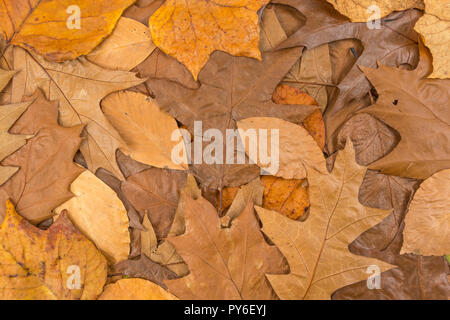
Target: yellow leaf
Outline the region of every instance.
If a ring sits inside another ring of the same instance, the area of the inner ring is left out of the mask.
[[[429,78],[437,78],[444,79],[450,77],[450,56],[448,46],[450,39],[450,0],[444,0],[440,1],[432,0],[425,0],[425,14],[417,22],[414,29],[423,36],[425,44],[431,51],[433,58],[433,71],[429,76]]]
[[[126,209],[118,197],[115,192],[89,171],[84,171],[71,185],[70,189],[74,197],[56,208],[55,212],[60,213],[64,210],[68,210],[68,216],[77,228],[86,236],[96,244],[96,245],[113,264],[128,258],[130,248],[129,223]]]
[[[401,253],[414,253],[428,256],[432,255],[441,256],[448,254],[450,250],[450,168],[436,173],[424,181],[415,194],[405,218],[405,227],[403,233],[404,239]]]
[[[122,17],[119,20],[112,34],[88,55],[86,56],[88,60],[104,68],[115,70],[129,71],[138,65],[150,55],[156,47],[153,43],[151,38],[150,31],[145,25],[135,20]]]
[[[367,268],[372,265],[376,265],[381,271],[390,270],[393,266],[379,260],[355,255],[349,252],[348,245],[365,231],[382,221],[389,213],[389,211],[364,207],[358,200],[358,192],[367,168],[358,165],[355,161],[353,145],[348,140],[345,150],[338,154],[333,172],[329,174],[322,174],[308,168],[309,191],[311,204],[310,215],[305,222],[294,221],[274,211],[256,207],[259,216],[263,224],[263,231],[283,253],[290,265],[290,273],[282,275],[268,274],[267,277],[278,296],[282,299],[330,299],[333,292],[340,288],[362,280],[368,279]]]
[[[154,100],[140,93],[130,92],[119,92],[109,96],[102,101],[102,108],[105,115],[126,142],[127,147],[122,149],[122,151],[137,161],[156,167],[183,170],[187,170],[187,153],[183,142],[182,146],[183,150],[180,152],[184,156],[180,164],[176,163],[172,158],[172,151],[181,140],[181,133],[174,118],[167,113],[161,110]],[[179,138],[179,141],[171,141],[174,135]]]
[[[349,0],[326,0],[330,3],[342,14],[350,18],[352,22],[365,22],[369,20],[376,20],[373,16],[375,12],[374,10],[368,10],[373,6],[377,6],[380,10],[380,19],[395,11],[400,11],[412,8],[424,9],[423,0]]]
[[[45,56],[48,60],[55,61],[71,60],[83,55],[87,54],[112,32],[117,21],[125,9],[136,1],[134,0],[98,0],[94,1],[84,0],[4,0],[0,5],[0,32],[7,41]]]
[[[95,299],[102,291],[107,275],[107,267],[106,260],[92,243],[83,236],[72,224],[64,212],[60,217],[48,230],[44,231],[33,226],[17,214],[12,202],[6,201],[6,216],[0,228],[0,274],[0,299],[50,299]]]
[[[211,53],[216,50],[221,50],[237,56],[246,56],[261,59],[259,47],[260,32],[257,11],[270,0],[218,0],[214,1],[204,0],[187,1],[177,0],[168,0],[150,17],[149,24],[154,43],[164,52],[174,57],[188,68],[196,79],[200,71],[208,60]]]
[[[106,286],[104,291],[98,300],[179,300],[167,291],[152,282],[143,279],[135,278],[129,279],[122,279],[112,284]]]
[[[242,120],[237,123],[239,129],[241,129],[245,132],[252,133],[246,130],[256,129],[255,130],[259,142],[260,138],[261,129],[267,130],[268,155],[272,157],[270,165],[261,164],[261,155],[253,154],[249,144],[249,139],[245,139],[241,136],[247,154],[252,161],[257,164],[271,175],[288,179],[301,179],[306,178],[306,171],[305,167],[310,167],[322,173],[327,173],[326,162],[322,152],[312,136],[303,127],[281,119],[265,117],[255,117]],[[271,150],[272,141],[272,137],[278,130],[279,140],[278,145],[274,145],[276,150]],[[273,165],[278,159],[279,167]],[[276,152],[280,153],[277,160]]]

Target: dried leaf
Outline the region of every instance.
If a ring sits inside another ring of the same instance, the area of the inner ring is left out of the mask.
[[[4,0],[0,10],[0,34],[9,42],[45,56],[48,60],[55,61],[71,60],[83,55],[87,54],[112,32],[117,21],[125,9],[136,0],[104,0],[96,1],[80,0],[75,3],[71,0],[48,1],[32,0]]]
[[[450,205],[448,196],[450,193],[450,168],[436,173],[422,183],[414,196],[405,219],[404,240],[401,253],[412,253],[424,255],[444,255],[450,252]]]
[[[155,284],[149,281],[143,279],[135,278],[130,279],[122,279],[116,282],[105,287],[104,291],[98,299],[99,300],[179,300],[171,294]]]
[[[0,69],[0,91],[2,91],[7,85],[14,75],[15,75],[16,71],[11,71]]]
[[[183,143],[181,153],[184,157],[179,164],[174,162],[172,152],[179,141],[173,141],[174,134],[181,138],[176,121],[168,114],[160,109],[154,100],[140,93],[130,92],[125,91],[112,94],[105,98],[102,102],[102,109],[107,118],[125,141],[126,145],[121,151],[138,161],[155,167],[182,170],[187,170],[187,154]]]
[[[326,162],[323,154],[314,140],[304,128],[289,122],[275,118],[259,118],[250,118],[238,121],[238,128],[246,131],[252,129],[257,130],[258,141],[260,141],[260,130],[267,130],[267,140],[272,144],[271,138],[275,129],[279,131],[279,168],[272,168],[267,165],[261,163],[259,157],[257,160],[250,154],[249,145],[241,135],[246,152],[250,159],[267,172],[272,175],[286,179],[301,179],[306,178],[306,167],[310,167],[322,173],[327,173]],[[268,157],[272,157],[272,162],[276,161],[274,157],[275,150],[270,150]]]
[[[150,31],[146,26],[132,19],[121,17],[114,30],[110,36],[90,53],[86,57],[89,61],[107,69],[129,71],[146,59],[153,51],[156,47],[153,43],[151,38]]]
[[[115,192],[89,171],[84,171],[71,185],[70,190],[75,196],[55,209],[58,214],[65,210],[68,210],[68,216],[77,228],[97,246],[113,264],[128,258],[130,243],[130,238],[128,230],[128,222],[127,211],[118,197]]]
[[[53,216],[52,210],[69,199],[74,195],[69,191],[69,186],[83,170],[72,162],[81,142],[80,134],[83,128],[82,126],[67,128],[60,126],[57,121],[58,114],[57,103],[47,101],[39,90],[34,96],[24,99],[31,102],[30,107],[15,124],[10,133],[26,135],[36,135],[28,141],[26,145],[5,159],[1,164],[9,166],[20,167],[20,169],[13,177],[0,187],[0,203],[10,198],[22,216],[33,223],[37,224]],[[4,207],[0,206],[0,218],[4,216]]]
[[[115,71],[104,69],[88,61],[84,58],[61,64],[49,62],[37,56],[33,56],[19,48],[15,48],[14,55],[14,64],[20,72],[13,78],[13,102],[21,102],[22,96],[32,94],[39,87],[49,100],[59,100],[59,119],[62,125],[70,127],[82,124],[86,126],[85,134],[86,138],[81,145],[81,150],[90,170],[94,172],[101,167],[122,178],[122,174],[117,165],[115,155],[116,150],[124,145],[123,140],[101,111],[100,106],[100,100],[107,95],[112,92],[134,86],[142,82],[133,73],[122,71]]]
[[[144,226],[146,230],[140,232],[141,240],[141,254],[145,255],[150,258],[152,254],[156,249],[158,244],[155,232],[154,233],[153,227],[150,222],[148,218],[148,215],[145,215],[144,218],[142,225]]]
[[[433,56],[433,71],[429,76],[429,78],[439,78],[444,79],[450,77],[449,63],[450,59],[448,51],[448,44],[450,41],[450,0],[437,1],[429,0],[424,0],[425,4],[425,15],[418,20],[415,26],[415,30],[423,36],[425,44],[430,50]]]
[[[167,54],[173,56],[190,70],[196,80],[199,73],[208,60],[211,53],[216,50],[221,50],[237,56],[246,56],[261,59],[259,48],[259,28],[257,11],[269,0],[235,0],[231,2],[226,0],[220,0],[213,2],[206,0],[198,0],[193,3],[168,0],[150,17],[149,24],[154,43]]]
[[[0,299],[26,300],[33,299],[40,300],[95,299],[102,291],[103,286],[106,280],[107,268],[106,260],[91,242],[84,237],[72,224],[65,213],[46,231],[38,229],[17,214],[12,202],[6,201],[6,216],[0,228],[0,240],[2,244],[0,251],[0,268],[2,275],[0,279]],[[74,283],[73,272],[79,272],[80,283]],[[77,284],[81,287],[67,287]]]
[[[377,117],[399,132],[401,136],[401,141],[393,151],[383,158],[371,164],[369,168],[388,174],[399,176],[424,179],[436,172],[450,167],[450,114],[447,110],[447,102],[450,98],[450,92],[448,88],[450,80],[431,80],[425,77],[431,73],[431,64],[429,55],[424,47],[421,47],[421,62],[417,69],[412,71],[393,68],[382,65],[377,69],[363,68],[365,74],[377,89],[380,96],[376,104],[361,111]]]
[[[345,0],[341,1],[335,0],[326,0],[330,3],[340,12],[344,15],[350,18],[352,22],[365,22],[371,20],[375,20],[374,15],[375,11],[374,6],[379,10],[380,18],[384,17],[395,11],[400,11],[412,8],[424,9],[424,0],[360,0],[356,1],[352,0]]]
[[[276,299],[275,295],[263,273],[280,273],[287,270],[285,262],[277,248],[268,245],[259,230],[259,226],[254,213],[252,203],[248,203],[244,211],[233,222],[230,228],[221,229],[216,209],[204,198],[199,197],[195,200],[191,198],[187,200],[184,209],[184,214],[186,221],[186,231],[183,235],[168,239],[173,245],[189,266],[190,274],[184,278],[165,281],[170,291],[182,299]]]
[[[366,170],[355,163],[353,147],[349,141],[345,150],[338,154],[333,172],[327,175],[321,174],[308,168],[309,189],[311,205],[311,212],[309,218],[304,222],[294,221],[276,212],[256,207],[258,214],[263,224],[263,231],[277,246],[287,258],[290,265],[290,273],[286,275],[267,275],[272,286],[281,299],[330,299],[333,292],[344,286],[367,278],[366,270],[369,265],[377,265],[382,271],[389,270],[393,266],[378,260],[354,255],[349,252],[347,246],[360,234],[380,222],[389,214],[385,211],[365,207],[358,202],[358,190]]]

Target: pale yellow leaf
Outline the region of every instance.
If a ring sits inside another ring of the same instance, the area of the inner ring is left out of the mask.
[[[112,284],[106,286],[103,292],[97,300],[178,300],[175,296],[170,293],[154,283],[147,280],[136,278],[132,278],[130,279],[122,279]]]

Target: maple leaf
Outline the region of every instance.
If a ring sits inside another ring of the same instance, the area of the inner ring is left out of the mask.
[[[424,255],[444,255],[450,252],[450,214],[449,209],[450,205],[448,195],[450,192],[450,168],[436,173],[422,183],[414,196],[405,219],[405,227],[403,232],[404,240],[401,253],[412,253]]]
[[[119,92],[106,97],[102,102],[102,109],[107,118],[117,130],[126,143],[126,147],[122,151],[137,161],[156,167],[169,169],[186,170],[188,161],[187,160],[184,144],[182,146],[182,153],[185,159],[181,159],[181,163],[175,163],[172,157],[172,151],[178,142],[172,140],[173,134],[178,132],[178,137],[182,137],[175,120],[168,114],[160,109],[156,102],[152,99],[140,93],[130,92]]]
[[[433,72],[428,76],[431,78],[440,78],[442,79],[450,77],[449,64],[448,44],[450,40],[450,0],[438,1],[424,0],[425,4],[425,15],[418,20],[415,26],[415,30],[423,36],[425,44],[430,50],[433,56]]]
[[[221,51],[213,53],[208,63],[199,75],[201,86],[197,89],[190,89],[180,84],[170,81],[150,78],[147,82],[155,94],[155,98],[161,109],[168,112],[188,128],[192,135],[194,131],[194,121],[202,121],[203,131],[213,128],[219,130],[225,138],[227,129],[237,129],[236,121],[247,118],[258,116],[277,117],[297,123],[301,122],[315,110],[317,106],[278,105],[272,101],[272,95],[275,88],[287,72],[301,55],[301,47],[293,49],[264,53],[262,62],[242,57],[234,57]],[[236,186],[244,184],[254,179],[260,174],[256,166],[248,164],[226,164],[225,157],[220,164],[192,164],[190,168],[203,186],[214,188],[219,188],[223,186]],[[223,149],[225,150],[225,139],[223,139]]]
[[[69,128],[59,126],[57,120],[58,114],[57,103],[47,101],[39,90],[34,96],[26,99],[32,102],[28,109],[11,129],[11,133],[36,135],[28,140],[26,145],[5,159],[1,164],[21,168],[13,177],[0,187],[0,199],[1,203],[10,198],[15,204],[21,215],[33,223],[39,223],[53,216],[53,209],[73,196],[68,187],[78,176],[84,170],[73,163],[73,158],[81,143],[80,134],[83,128],[81,125]],[[2,218],[4,214],[4,207],[0,207],[0,214]]]
[[[143,279],[135,278],[130,279],[122,279],[112,284],[107,285],[98,300],[178,300],[177,298],[157,285],[149,281]]]
[[[116,263],[127,258],[130,250],[130,238],[128,230],[129,223],[128,222],[127,211],[115,192],[89,171],[83,171],[78,177],[70,186],[70,191],[75,195],[71,199],[58,206],[54,211],[59,214],[64,211],[68,211],[68,216],[77,228],[99,248],[112,263]]]
[[[107,267],[106,260],[91,242],[84,237],[72,224],[65,213],[46,231],[38,229],[17,214],[12,202],[6,201],[6,215],[0,227],[0,240],[2,244],[0,251],[0,268],[2,275],[0,279],[0,299],[35,299],[39,300],[72,299],[95,299],[101,292],[107,276]],[[73,266],[77,266],[80,273],[80,288],[68,288]]]
[[[331,97],[324,115],[327,138],[327,146],[329,153],[334,153],[337,149],[336,137],[342,124],[346,121],[353,112],[368,105],[364,103],[364,98],[371,89],[370,83],[358,66],[376,67],[378,61],[385,64],[393,66],[408,65],[415,66],[418,60],[417,41],[417,34],[412,27],[421,14],[418,10],[410,10],[392,14],[381,20],[380,29],[370,29],[366,23],[351,23],[324,0],[275,0],[274,3],[286,4],[294,7],[306,17],[305,25],[300,28],[276,48],[287,48],[302,46],[311,49],[332,41],[337,41],[351,38],[360,40],[364,48],[363,52],[357,58],[356,62],[337,85],[337,89]]]
[[[389,270],[393,266],[378,260],[354,255],[349,252],[347,247],[358,235],[382,221],[389,213],[383,210],[368,208],[360,204],[358,200],[358,190],[367,169],[355,163],[353,145],[348,140],[345,151],[339,153],[332,173],[324,175],[308,168],[309,193],[311,202],[310,215],[305,222],[294,221],[276,212],[262,208],[256,207],[257,212],[263,224],[263,231],[275,244],[287,258],[290,266],[290,273],[285,275],[274,275],[269,273],[267,277],[278,296],[282,299],[330,299],[332,293],[339,288],[367,278],[366,269],[371,265],[376,265],[383,271]]]
[[[117,21],[125,9],[136,0],[100,0],[96,1],[80,0],[75,3],[71,0],[60,0],[56,1],[48,0],[4,0],[0,6],[0,34],[10,43],[28,49],[45,56],[49,60],[56,61],[71,60],[88,53],[93,49],[107,36],[112,32]],[[79,27],[75,24],[69,28],[69,24],[78,21]],[[70,20],[72,14],[74,20]]]
[[[448,88],[450,80],[426,79],[432,68],[430,58],[426,48],[421,45],[421,60],[419,66],[413,71],[403,70],[382,65],[377,69],[362,68],[367,77],[376,88],[379,94],[379,99],[375,104],[360,111],[371,115],[381,120],[399,132],[401,139],[396,148],[386,156],[370,165],[371,169],[380,170],[384,173],[399,176],[424,179],[436,172],[450,167],[450,150],[447,142],[450,138],[450,115],[447,109],[447,102],[450,98]]]
[[[373,16],[375,12],[375,9],[370,10],[374,5],[378,9],[380,14],[378,18],[382,18],[395,11],[400,11],[412,8],[424,9],[424,0],[388,0],[390,1],[382,0],[359,0],[355,2],[354,0],[345,0],[341,1],[335,0],[326,0],[330,3],[340,12],[351,19],[352,22],[365,22],[371,20],[376,20]]]
[[[42,57],[32,55],[20,48],[14,48],[14,64],[20,71],[13,80],[13,102],[21,102],[22,96],[32,94],[38,87],[42,90],[47,98],[51,100],[59,100],[59,120],[66,128],[82,124],[87,127],[82,135],[86,137],[81,146],[81,150],[90,170],[94,172],[101,167],[113,173],[118,177],[123,179],[123,175],[117,166],[115,154],[116,150],[125,144],[120,136],[101,111],[100,106],[101,99],[110,93],[140,84],[142,80],[138,79],[133,73],[122,71],[116,71],[104,69],[88,61],[84,58],[60,64],[46,61]]]
[[[208,60],[211,53],[216,50],[221,50],[237,56],[246,56],[261,59],[259,48],[259,28],[257,11],[270,0],[217,0],[213,2],[206,0],[197,0],[192,3],[186,1],[168,0],[150,17],[149,25],[154,43],[166,53],[174,57],[181,62],[189,69],[196,80],[199,73]]]
[[[267,244],[260,232],[258,222],[254,213],[252,202],[249,202],[243,211],[233,222],[230,228],[221,228],[216,210],[208,201],[201,197],[193,198],[186,195],[183,210],[186,226],[186,232],[178,237],[171,237],[167,240],[172,243],[189,267],[191,273],[184,278],[165,281],[170,291],[182,299],[276,299],[275,295],[263,273],[281,273],[286,271],[285,262],[277,248]]]

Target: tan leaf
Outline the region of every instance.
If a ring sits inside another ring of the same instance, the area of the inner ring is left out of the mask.
[[[87,54],[112,32],[117,21],[125,9],[136,0],[99,0],[95,1],[83,0],[74,1],[70,0],[47,1],[35,0],[4,0],[0,8],[0,34],[9,42],[45,56],[48,60],[59,61],[75,59],[81,55]]]
[[[405,227],[403,232],[404,240],[401,253],[413,253],[427,256],[432,255],[441,256],[450,253],[450,201],[449,197],[450,191],[450,169],[437,172],[422,183],[414,196],[405,219]]]
[[[164,242],[160,243],[155,252],[151,254],[151,260],[158,263],[163,266],[175,273],[177,276],[182,277],[188,275],[189,271],[188,267],[181,257],[176,251],[175,247],[171,243],[167,241],[162,241]]]
[[[102,109],[107,118],[119,133],[126,143],[126,147],[122,148],[122,151],[137,161],[156,167],[181,170],[187,170],[187,154],[184,143],[181,144],[182,148],[180,154],[184,157],[178,165],[172,157],[172,152],[179,143],[179,141],[173,141],[172,137],[182,137],[174,118],[164,111],[161,111],[155,100],[140,93],[126,91],[112,94],[105,98],[102,102]]]
[[[0,91],[2,91],[6,86],[12,78],[15,75],[16,71],[11,71],[0,69]]]
[[[150,222],[148,218],[148,215],[144,215],[144,219],[142,224],[146,229],[145,231],[141,231],[140,235],[141,243],[141,254],[143,254],[150,258],[152,254],[157,247],[157,240],[156,235]]]
[[[287,271],[285,262],[277,248],[268,245],[260,232],[258,222],[255,216],[252,203],[248,203],[244,211],[233,222],[230,228],[221,228],[216,210],[209,202],[201,197],[187,199],[184,208],[184,213],[186,224],[186,231],[183,235],[167,239],[169,240],[189,266],[190,274],[184,278],[165,281],[170,291],[182,299],[272,299],[276,298],[263,273],[281,273]]]
[[[94,172],[101,167],[109,171],[123,180],[123,176],[117,165],[115,155],[116,150],[124,145],[123,140],[101,111],[100,106],[101,99],[112,92],[125,89],[139,84],[143,81],[139,79],[131,72],[117,71],[104,69],[88,61],[84,58],[60,64],[46,61],[38,56],[32,56],[23,49],[14,48],[14,64],[19,72],[13,79],[13,102],[20,102],[23,96],[33,94],[36,89],[41,88],[48,100],[58,100],[60,104],[59,109],[59,119],[62,125],[70,127],[82,124],[86,126],[85,133],[86,138],[81,145],[81,150],[90,170]]]
[[[430,50],[433,56],[433,71],[429,76],[429,78],[439,78],[444,79],[450,77],[450,70],[449,66],[450,62],[450,57],[448,48],[448,44],[450,41],[450,0],[443,0],[439,1],[433,0],[425,0],[425,15],[418,20],[415,26],[415,30],[423,36],[425,44]]]
[[[259,48],[259,28],[257,11],[270,0],[217,0],[213,2],[206,0],[196,0],[195,2],[168,0],[150,17],[149,24],[154,43],[166,53],[174,57],[188,68],[196,79],[200,71],[208,60],[211,53],[216,50],[221,50],[237,56],[246,56],[261,59]]]
[[[150,31],[146,26],[139,22],[132,19],[122,17],[118,21],[117,25],[111,35],[102,43],[85,57],[90,61],[104,68],[115,70],[129,71],[146,59],[153,51],[156,47],[153,43],[151,38]]]
[[[388,215],[387,211],[365,207],[358,202],[358,190],[367,169],[356,164],[352,143],[348,141],[345,150],[338,154],[334,169],[331,174],[321,174],[308,167],[309,190],[311,205],[309,218],[304,222],[294,221],[274,211],[256,207],[259,216],[263,224],[263,232],[270,238],[286,257],[290,266],[290,273],[283,275],[268,274],[267,276],[273,288],[281,299],[330,299],[333,292],[342,287],[368,278],[366,271],[370,265],[377,265],[381,271],[390,270],[392,266],[384,262],[371,258],[351,254],[348,249],[348,245],[362,233],[380,222]]]
[[[129,253],[130,239],[128,228],[128,222],[127,211],[117,196],[115,192],[89,171],[84,171],[71,185],[70,190],[75,196],[55,209],[55,212],[60,213],[64,210],[68,210],[68,216],[77,228],[85,235],[96,244],[96,245],[113,264],[123,260],[127,259]]]
[[[105,287],[104,291],[98,299],[99,300],[178,300],[177,298],[162,288],[152,282],[143,279],[135,278],[129,279],[122,279],[116,282]]]
[[[92,243],[83,236],[73,225],[64,212],[60,217],[48,230],[41,230],[28,223],[27,221],[17,214],[12,202],[6,201],[6,216],[0,228],[0,240],[2,244],[0,250],[0,300],[40,300],[95,299],[101,292],[107,276],[107,267],[106,260]],[[79,272],[80,283],[76,283],[70,278],[75,272]],[[69,284],[73,283],[74,287],[68,288]]]
[[[395,11],[400,11],[412,8],[424,9],[424,5],[423,0],[349,0],[326,0],[330,3],[342,14],[350,18],[352,22],[364,22],[377,19],[373,17],[375,11],[368,9],[372,6],[378,7],[380,11],[379,19],[386,16]]]
[[[241,135],[247,154],[252,161],[257,164],[269,174],[287,179],[301,179],[306,178],[306,171],[305,167],[310,167],[322,173],[327,173],[326,162],[322,152],[310,134],[302,127],[281,119],[264,117],[256,117],[242,120],[237,123],[239,129],[246,131],[252,129],[256,129],[256,136],[261,139],[259,135],[260,129],[267,129],[267,141],[269,147],[272,143],[271,138],[275,129],[279,131],[279,144],[275,148],[279,147],[279,157],[273,156],[272,163],[279,160],[279,168],[269,168],[269,165],[263,165],[257,155],[252,155],[249,149],[248,139],[244,139]],[[276,150],[268,150],[268,156],[275,154]]]

